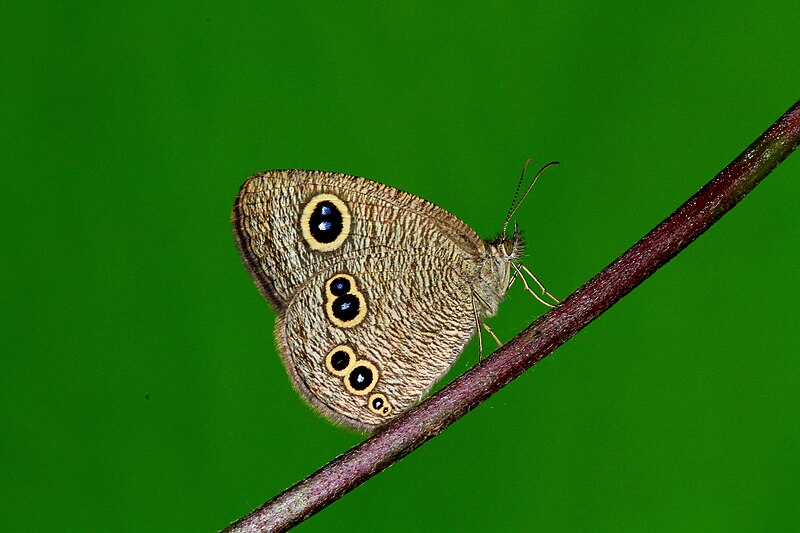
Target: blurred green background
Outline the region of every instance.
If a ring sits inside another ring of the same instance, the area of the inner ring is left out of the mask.
[[[800,57],[797,52],[800,9],[796,1],[752,3],[484,3],[403,5],[294,3],[290,7],[261,3],[5,3],[1,9],[3,144],[2,371],[0,375],[0,529],[7,531],[209,531],[218,530],[363,439],[318,417],[294,394],[274,348],[273,315],[241,266],[229,228],[229,212],[240,183],[250,174],[269,168],[318,168],[364,176],[415,193],[448,209],[488,238],[498,233],[524,160],[563,162],[544,176],[518,216],[529,242],[528,264],[556,295],[565,297],[660,221],[747,146],[800,97]],[[800,529],[800,405],[798,223],[800,156],[794,155],[705,236],[564,347],[421,449],[303,524],[300,531],[787,531]],[[505,340],[546,310],[516,285],[490,325]],[[474,342],[446,380],[478,361]]]

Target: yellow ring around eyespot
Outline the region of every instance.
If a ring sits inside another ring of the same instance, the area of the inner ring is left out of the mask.
[[[358,325],[363,321],[367,313],[367,302],[363,295],[356,287],[357,283],[354,277],[347,274],[336,274],[327,280],[325,284],[326,299],[325,308],[328,319],[335,325],[341,328],[350,328]],[[334,280],[341,277],[346,279],[350,284],[350,289],[348,293],[353,295],[359,300],[359,311],[353,319],[348,321],[343,321],[336,317],[333,312],[333,304],[337,296],[330,291],[330,286]]]
[[[325,357],[325,365],[330,373],[336,376],[343,377],[347,375],[350,369],[356,364],[357,358],[353,349],[346,345],[339,345],[332,349]],[[331,360],[332,355],[339,351],[343,351],[349,355],[350,359],[348,366],[342,370],[337,370],[332,367]]]
[[[367,403],[369,409],[374,413],[380,416],[387,416],[391,413],[393,409],[391,404],[387,400],[385,395],[381,393],[375,393],[370,396]],[[374,400],[378,398],[382,400],[384,405],[379,409],[375,409],[372,404]]]
[[[358,360],[353,366],[349,368],[347,375],[343,377],[343,381],[346,388],[351,394],[362,396],[369,394],[376,384],[379,378],[379,373],[377,368],[370,362],[366,360]],[[369,386],[366,389],[359,391],[355,389],[350,385],[349,379],[349,375],[357,366],[365,366],[373,373],[373,379]]]
[[[339,248],[348,236],[350,231],[351,219],[348,209],[344,202],[334,195],[327,193],[323,193],[315,196],[307,203],[302,212],[300,222],[303,236],[305,240],[313,250],[322,251],[331,251]],[[309,223],[312,213],[319,203],[326,200],[331,202],[339,211],[342,217],[342,229],[336,239],[329,243],[323,243],[316,240],[310,232]]]

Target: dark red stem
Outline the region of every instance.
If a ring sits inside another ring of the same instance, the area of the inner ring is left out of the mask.
[[[735,205],[796,148],[800,139],[800,102],[797,102],[746,150],[684,204],[621,256],[580,288],[555,309],[540,318],[481,364],[474,367],[419,405],[365,441],[267,502],[225,530],[231,532],[284,531],[309,517],[368,479],[410,453],[561,345],[640,284],[698,237]]]

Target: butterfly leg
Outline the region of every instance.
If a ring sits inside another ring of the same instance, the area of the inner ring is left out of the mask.
[[[481,324],[485,330],[490,333],[490,334],[494,339],[499,347],[502,347],[503,345],[502,343],[496,335],[493,330],[494,329],[490,327],[485,323]]]
[[[526,290],[530,293],[541,303],[553,309],[555,306],[548,302],[544,300],[537,294],[531,289],[521,272],[519,267],[513,262],[509,262],[516,271],[523,283]]]
[[[483,357],[483,346],[481,330],[481,324],[480,319],[475,302],[475,293],[473,293],[472,298],[472,304],[478,338],[479,346],[479,365],[482,361]]]
[[[542,291],[543,294],[548,296],[554,301],[558,304],[561,303],[557,298],[547,291],[543,284],[539,281],[537,277],[524,265],[520,264],[520,268],[524,270],[536,283]]]

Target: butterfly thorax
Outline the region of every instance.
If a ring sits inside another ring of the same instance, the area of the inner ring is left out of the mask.
[[[504,299],[511,280],[511,263],[522,256],[524,246],[520,233],[516,233],[510,238],[503,235],[491,241],[484,241],[485,249],[481,262],[478,268],[478,279],[473,288],[478,305],[483,308],[483,313],[487,316],[492,316],[496,314],[500,302]]]

